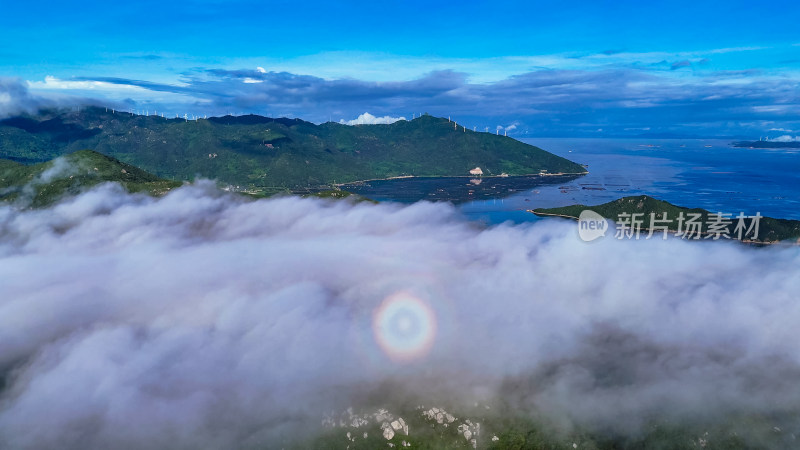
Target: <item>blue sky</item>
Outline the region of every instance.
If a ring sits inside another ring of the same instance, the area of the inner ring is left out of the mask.
[[[10,112],[27,106],[90,101],[127,109],[197,114],[251,113],[297,116],[317,122],[352,118],[364,112],[405,118],[424,111],[439,115],[451,115],[476,128],[512,127],[512,135],[603,135],[667,132],[695,134],[773,134],[800,129],[800,28],[796,24],[800,9],[794,2],[710,1],[632,2],[352,2],[226,1],[208,0],[176,2],[81,2],[7,3],[0,18],[0,76],[8,92],[0,92],[0,111]]]

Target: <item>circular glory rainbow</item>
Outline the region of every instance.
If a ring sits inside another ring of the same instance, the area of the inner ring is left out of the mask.
[[[436,317],[434,312],[427,303],[408,292],[399,292],[386,298],[374,312],[372,325],[376,340],[381,349],[393,360],[399,362],[406,362],[423,357],[431,350],[436,334]]]

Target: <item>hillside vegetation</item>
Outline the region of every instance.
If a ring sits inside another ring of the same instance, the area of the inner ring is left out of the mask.
[[[43,112],[36,116],[15,117],[0,121],[0,157],[28,164],[45,161],[82,149],[91,149],[165,178],[178,181],[191,180],[198,176],[212,178],[247,189],[264,191],[326,186],[353,181],[401,176],[467,176],[470,169],[480,167],[485,175],[520,175],[546,173],[585,173],[583,166],[512,138],[457,128],[446,119],[426,115],[411,121],[401,121],[388,125],[368,125],[350,126],[334,123],[317,125],[297,119],[275,119],[252,115],[189,120],[136,115],[93,107],[63,112]]]
[[[24,206],[40,207],[49,205],[66,196],[78,194],[95,185],[106,182],[118,182],[129,192],[145,192],[151,195],[163,195],[171,189],[180,186],[180,182],[165,180],[133,166],[104,155],[85,149],[47,162],[33,165],[25,165],[9,160],[0,160],[0,201],[20,203]]]

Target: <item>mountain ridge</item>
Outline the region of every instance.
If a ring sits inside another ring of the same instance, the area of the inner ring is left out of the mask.
[[[298,119],[270,118],[255,115],[229,116],[191,120],[137,115],[95,107],[89,107],[74,111],[45,111],[35,116],[22,116],[0,120],[0,157],[28,164],[45,161],[81,149],[91,149],[165,178],[180,181],[191,180],[199,176],[262,191],[326,186],[368,179],[378,179],[402,176],[467,176],[472,168],[480,167],[486,176],[567,173],[587,173],[583,166],[512,138],[469,130],[446,119],[425,115],[410,121],[401,121],[386,125],[360,125],[352,126],[329,122],[318,125]]]
[[[119,161],[114,158],[89,150],[82,150],[59,157],[53,160],[32,165],[26,165],[0,158],[0,202],[11,202],[27,207],[41,207],[50,205],[67,196],[77,195],[92,187],[105,182],[119,183],[128,192],[143,192],[157,196],[165,194],[172,189],[181,186],[182,183],[163,179],[131,165]]]

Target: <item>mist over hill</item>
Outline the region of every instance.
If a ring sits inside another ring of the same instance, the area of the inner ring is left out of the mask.
[[[25,165],[10,160],[0,159],[0,202],[11,202],[17,207],[41,207],[50,205],[66,196],[77,195],[100,183],[117,183],[128,192],[143,192],[153,195],[163,195],[171,189],[178,187],[181,183],[160,178],[129,164],[122,163],[114,158],[88,150],[83,150],[55,158],[47,162],[30,165]]]
[[[525,448],[592,449],[647,448],[793,448],[800,429],[799,359],[792,335],[800,316],[798,303],[800,248],[756,248],[725,242],[578,240],[574,223],[552,220],[517,226],[482,227],[463,219],[452,205],[420,202],[408,206],[287,197],[251,201],[202,182],[173,189],[161,198],[131,194],[108,182],[42,210],[0,206],[0,447],[20,449],[199,448],[400,448],[404,439],[418,448],[474,448],[515,449]],[[370,425],[351,425],[369,415]]]

